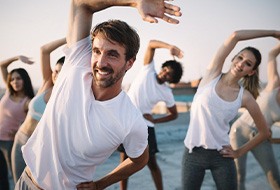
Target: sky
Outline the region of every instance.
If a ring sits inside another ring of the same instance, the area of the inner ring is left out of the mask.
[[[142,21],[136,9],[127,7],[113,7],[97,13],[93,16],[93,25],[109,19],[120,19],[125,21],[138,31],[141,39],[140,49],[133,67],[127,73],[123,81],[124,85],[132,82],[138,71],[143,65],[143,57],[149,40],[153,39],[160,40],[175,45],[184,51],[184,57],[181,59],[176,59],[182,63],[184,69],[184,73],[181,82],[188,82],[198,79],[203,76],[207,66],[210,62],[216,51],[226,38],[235,30],[248,29],[271,29],[280,30],[280,0],[275,0],[175,0],[171,2],[181,7],[182,15],[179,19],[180,23],[176,25],[169,24],[161,20],[157,24],[153,24]],[[27,70],[31,78],[34,88],[40,87],[42,80],[40,65],[39,49],[43,45],[53,40],[65,37],[67,32],[68,16],[70,0],[50,0],[46,1],[30,0],[26,1],[20,0],[10,0],[8,1],[0,0],[0,60],[4,60],[17,55],[24,55],[32,58],[36,62],[32,65],[27,65],[21,62],[17,61],[11,64],[8,68],[9,71],[14,68],[22,67]],[[279,41],[270,37],[240,42],[233,51],[226,62],[224,67],[224,71],[228,70],[231,58],[240,50],[244,47],[249,46],[253,46],[257,48],[261,51],[263,58],[260,68],[260,78],[262,82],[267,82],[266,66],[267,55],[270,49],[276,45]],[[159,70],[162,63],[166,60],[173,59],[168,50],[164,49],[157,49],[155,55],[156,69]],[[51,54],[52,67],[63,54],[60,47]],[[0,83],[0,87],[5,87],[1,76]]]

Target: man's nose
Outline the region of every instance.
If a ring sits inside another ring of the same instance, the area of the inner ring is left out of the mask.
[[[97,62],[97,67],[101,68],[107,65],[107,60],[105,56],[101,54],[98,59]]]

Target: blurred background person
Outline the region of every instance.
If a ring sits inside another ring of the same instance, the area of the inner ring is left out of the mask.
[[[12,171],[15,184],[23,172],[26,165],[22,155],[21,147],[25,144],[35,129],[44,111],[52,92],[52,89],[61,69],[64,62],[65,57],[64,56],[59,59],[55,65],[55,66],[52,72],[51,65],[51,54],[54,50],[63,45],[66,44],[66,38],[62,38],[48,43],[42,46],[40,50],[41,64],[41,68],[43,80],[42,84],[39,89],[35,97],[30,101],[29,105],[29,109],[26,117],[15,136],[15,138],[12,150],[12,158],[11,156],[12,164]]]
[[[267,70],[268,81],[265,87],[262,91],[257,99],[257,102],[259,106],[261,111],[264,116],[268,126],[271,130],[272,125],[276,122],[280,122],[280,81],[279,74],[277,68],[277,57],[280,52],[280,42],[269,52]],[[274,155],[272,144],[268,141],[270,140],[266,140],[251,150],[252,153],[263,170],[272,189],[276,190],[280,190],[280,179],[278,165]],[[248,112],[249,111],[245,111],[233,124],[231,128],[230,137],[231,144],[233,149],[237,149],[241,147],[257,134],[258,130],[254,121]],[[244,155],[234,160],[237,168],[238,190],[245,190],[246,178],[246,166],[247,154]]]
[[[28,57],[21,55],[4,60],[0,62],[1,71],[3,79],[6,84],[6,90],[4,95],[0,101],[0,160],[1,164],[0,171],[0,189],[9,190],[9,184],[8,175],[10,170],[11,173],[11,152],[14,140],[15,135],[19,127],[24,120],[26,116],[28,109],[28,105],[30,101],[34,96],[34,92],[30,77],[26,70],[22,68],[17,68],[12,70],[8,73],[8,66],[15,61],[20,61],[24,63],[30,64],[34,63]]]

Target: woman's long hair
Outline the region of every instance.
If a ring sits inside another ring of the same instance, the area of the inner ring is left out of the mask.
[[[248,46],[250,47],[246,47],[239,52],[238,54],[246,50],[252,52],[256,59],[256,62],[254,68],[252,69],[256,71],[255,72],[254,74],[250,76],[248,75],[244,77],[241,80],[241,84],[242,82],[243,87],[251,93],[255,99],[259,96],[260,83],[259,76],[259,66],[261,62],[262,57],[260,52],[258,49]]]
[[[7,87],[11,95],[12,95],[16,94],[15,90],[12,88],[11,83],[11,77],[14,72],[18,73],[21,77],[23,81],[23,88],[24,94],[30,98],[31,100],[34,96],[34,91],[31,80],[26,70],[22,68],[16,68],[18,69],[14,69],[8,74],[7,79]]]

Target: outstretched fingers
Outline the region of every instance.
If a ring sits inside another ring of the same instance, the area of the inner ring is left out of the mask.
[[[143,20],[150,23],[158,23],[158,20],[156,18],[149,15],[146,15],[142,17]]]
[[[180,7],[179,7],[175,5],[169,4],[165,2],[164,4],[165,8],[165,12],[162,18],[165,21],[172,24],[177,24],[179,23],[179,19],[178,21],[177,19],[172,17],[173,16],[179,17],[183,14],[180,11]]]
[[[174,5],[164,2],[165,12],[166,13],[170,15],[180,17],[182,15],[181,10],[179,6]]]
[[[180,17],[182,14],[179,7],[170,3],[167,3],[167,1],[161,0],[138,0],[135,6],[142,17],[143,20],[147,22],[154,23],[158,23],[158,19],[161,19],[169,23],[174,24],[178,24],[179,22],[180,21],[173,17]]]

